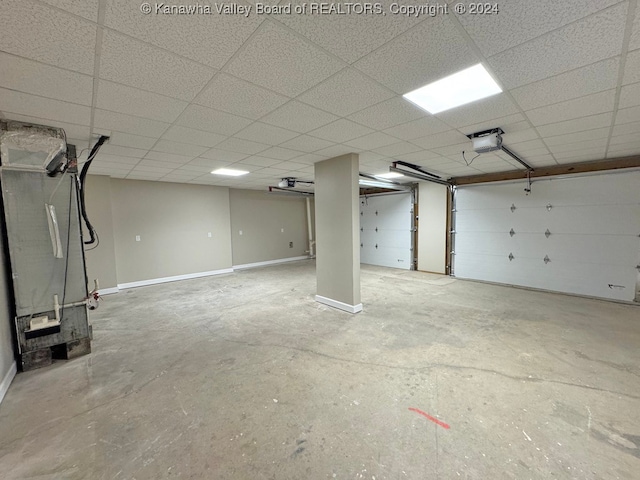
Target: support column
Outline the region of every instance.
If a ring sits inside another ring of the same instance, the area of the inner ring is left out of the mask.
[[[359,172],[359,156],[355,154],[349,154],[316,163],[315,168],[316,258],[317,292],[316,301],[351,313],[359,313],[362,309],[360,290]]]

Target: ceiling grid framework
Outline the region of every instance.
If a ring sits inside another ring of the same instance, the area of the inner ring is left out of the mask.
[[[640,154],[640,15],[636,0],[573,0],[566,2],[512,0],[501,5],[498,15],[473,16],[452,14],[415,18],[390,15],[300,15],[280,16],[258,15],[142,15],[139,3],[126,0],[3,0],[0,11],[7,25],[0,40],[0,117],[63,127],[82,151],[104,133],[112,136],[91,167],[91,172],[121,178],[183,182],[261,189],[287,175],[312,180],[314,162],[349,152],[360,153],[362,172],[380,174],[395,160],[412,162],[445,177],[511,170],[522,167],[501,152],[480,155],[468,166],[461,153],[472,148],[465,135],[492,127],[503,127],[505,144],[535,167],[539,167]],[[406,91],[481,62],[503,88],[503,93],[435,115],[427,113],[401,98]],[[248,170],[251,174],[232,179],[209,174],[221,166]]]

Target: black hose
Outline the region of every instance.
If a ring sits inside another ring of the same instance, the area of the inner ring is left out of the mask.
[[[101,146],[110,138],[110,137],[102,135],[93,147],[88,157],[88,160],[84,164],[79,177],[80,203],[81,213],[90,236],[90,240],[83,243],[89,245],[96,242],[94,228],[88,218],[85,206],[84,185],[87,172],[93,160]]]

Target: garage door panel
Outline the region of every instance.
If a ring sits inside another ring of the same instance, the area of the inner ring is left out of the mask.
[[[360,223],[361,263],[397,268],[411,269],[412,253],[411,246],[412,234],[411,230],[412,220],[412,196],[409,192],[400,194],[360,197]]]
[[[637,267],[640,256],[640,172],[627,172],[623,174],[606,174],[588,177],[535,181],[531,195],[523,195],[521,183],[459,187],[456,194],[456,221],[454,274],[459,277],[476,279],[627,301],[634,299],[639,277]],[[511,252],[514,258],[510,262],[508,257]],[[551,260],[544,264],[545,255]],[[543,233],[548,229],[550,233],[548,237]],[[512,213],[510,205],[516,206]],[[514,236],[508,233],[513,228]]]

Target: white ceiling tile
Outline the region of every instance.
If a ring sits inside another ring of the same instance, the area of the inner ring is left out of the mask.
[[[213,147],[228,137],[226,136],[185,127],[178,125],[174,125],[165,132],[162,137],[164,140],[168,140],[207,147]]]
[[[128,157],[140,159],[144,157],[148,150],[120,146],[112,144],[110,140],[100,148],[98,156],[96,158],[104,154],[116,156]]]
[[[504,134],[502,135],[503,139],[503,143],[507,146],[521,142],[537,139],[540,137],[534,128],[528,128],[512,132],[506,129]]]
[[[543,155],[535,157],[529,157],[526,159],[528,164],[534,167],[550,166],[558,164],[551,154],[547,155]]]
[[[8,114],[16,114],[29,116],[81,125],[89,125],[91,112],[89,107],[14,91],[0,88],[0,110]]]
[[[140,117],[171,123],[177,118],[187,105],[186,102],[154,93],[107,81],[101,80],[99,83],[97,96],[96,107],[103,109]]]
[[[640,49],[628,53],[626,58],[625,69],[624,67],[623,85],[640,82]]]
[[[236,162],[232,165],[234,169],[239,169],[251,172],[259,171],[263,171],[263,166],[244,163],[244,161],[240,161],[242,162]]]
[[[614,126],[612,132],[612,136],[626,135],[631,134],[636,134],[640,135],[640,122],[635,122],[633,123],[629,123],[617,125]]]
[[[304,133],[322,126],[338,119],[337,116],[296,101],[291,101],[261,119],[262,122],[295,131],[300,133]]]
[[[615,145],[610,147],[607,153],[606,158],[612,158],[630,156],[635,156],[640,154],[640,145],[636,144],[627,144],[623,145]]]
[[[108,30],[104,34],[100,62],[100,77],[109,80],[145,90],[180,99],[190,101],[196,96],[214,75],[214,70],[194,62]]]
[[[199,156],[206,159],[219,160],[223,160],[229,162],[233,162],[242,160],[249,155],[244,153],[239,153],[226,150],[221,150],[217,148],[212,148]]]
[[[410,143],[406,142],[400,142],[392,144],[373,149],[375,152],[387,157],[417,152],[422,149],[421,148]]]
[[[545,137],[545,142],[549,147],[566,144],[596,139],[604,139],[608,138],[610,129],[608,126],[604,128],[596,129],[574,133],[550,137]]]
[[[278,127],[259,122],[255,122],[239,132],[235,134],[235,137],[260,143],[263,143],[271,145],[277,145],[298,136],[298,133]]]
[[[411,163],[416,163],[420,165],[427,165],[436,164],[439,162],[445,161],[441,156],[435,153],[428,150],[423,150],[418,152],[407,154],[398,155],[395,157],[399,160],[405,161]]]
[[[91,106],[92,101],[93,81],[92,77],[47,65],[12,55],[0,52],[0,64],[2,68],[0,72],[0,86],[10,89],[63,101]]]
[[[293,172],[297,171],[301,169],[305,169],[309,168],[309,165],[305,164],[301,164],[296,162],[286,161],[288,162],[283,162],[273,165],[272,168],[275,168],[287,171]]]
[[[139,10],[140,3],[127,0],[111,0],[106,3],[105,24],[109,27],[156,45],[175,53],[218,69],[224,65],[264,19],[263,15],[219,14],[215,9],[223,3],[200,2],[200,6],[211,5],[212,15],[207,13],[187,15],[164,14],[152,12],[148,15],[142,15]],[[180,3],[171,0],[170,2],[150,2],[153,7]]]
[[[146,119],[109,111],[95,109],[94,120],[94,127],[102,129],[122,131],[129,134],[159,138],[169,126],[169,124],[162,122]]]
[[[633,133],[624,135],[620,135],[612,136],[610,142],[610,146],[616,145],[620,145],[640,142],[640,136],[638,136],[637,131]]]
[[[96,31],[96,26],[86,21],[50,7],[27,0],[3,0],[0,4],[0,18],[2,18],[2,34],[0,38],[0,50],[6,52],[86,74],[93,74]]]
[[[627,85],[621,88],[619,103],[618,108],[625,108],[640,105],[640,83],[633,84]]]
[[[340,116],[348,115],[390,98],[394,94],[354,69],[347,68],[301,95],[297,98],[301,101],[325,110]]]
[[[386,156],[375,152],[368,151],[364,151],[364,152],[359,153],[359,159],[360,163],[366,163],[375,162],[381,160]],[[381,147],[384,148],[388,148],[386,147]]]
[[[629,50],[640,49],[640,8],[636,6],[635,13],[635,17],[633,21],[632,30],[631,35],[629,41]]]
[[[367,127],[355,123],[345,119],[341,119],[312,131],[308,133],[310,135],[334,142],[339,143],[353,139],[373,132],[373,130]]]
[[[260,155],[269,158],[283,161],[290,160],[301,155],[301,152],[285,148],[277,147],[273,147],[260,153]]]
[[[99,0],[41,0],[46,3],[74,14],[79,15],[92,21],[97,21],[98,7]]]
[[[100,152],[96,156],[95,160],[91,165],[91,169],[93,172],[93,168],[100,166],[105,166],[110,167],[115,166],[119,168],[126,168],[124,167],[132,168],[142,160],[142,158],[136,158],[127,156],[117,155],[112,155]]]
[[[553,145],[548,147],[551,152],[558,159],[558,155],[562,155],[566,152],[579,151],[595,150],[602,149],[606,148],[607,138],[597,138],[599,139],[589,140],[559,145]]]
[[[324,159],[326,157],[324,157],[320,155],[309,153],[305,154],[303,154],[295,159],[297,163],[303,163],[309,165],[311,165],[315,163]]]
[[[441,113],[435,116],[452,127],[462,127],[468,125],[477,124],[481,122],[504,117],[518,113],[518,109],[508,96],[500,94],[465,105]]]
[[[224,112],[197,105],[191,104],[185,110],[178,119],[176,123],[187,127],[225,135],[232,135],[251,124],[251,120]]]
[[[256,154],[265,150],[269,148],[270,145],[254,142],[247,140],[232,137],[225,140],[216,146],[217,149],[224,150],[228,150],[233,152],[249,154]]]
[[[534,126],[542,125],[564,121],[611,111],[614,109],[615,90],[609,90],[588,96],[570,100],[528,111],[525,113]]]
[[[157,172],[152,171],[144,170],[139,171],[134,169],[125,178],[131,180],[136,180],[155,181],[161,179],[165,172]]]
[[[48,126],[52,127],[63,128],[68,138],[78,139],[85,141],[89,140],[89,129],[88,125],[77,125],[59,121],[25,115],[14,114],[10,114],[6,116],[8,119],[22,122]]]
[[[281,147],[289,148],[295,150],[310,153],[331,146],[333,142],[315,137],[307,135],[301,135],[281,144]]]
[[[451,129],[452,128],[437,118],[429,115],[397,126],[386,129],[384,132],[403,140],[410,140],[432,134],[443,132]]]
[[[501,127],[506,133],[512,133],[530,128],[530,125],[522,114],[517,113],[502,117],[488,120],[458,128],[460,132],[466,135],[485,130]]]
[[[198,172],[202,174],[209,173],[214,169],[226,167],[234,162],[230,160],[226,161],[222,160],[217,160],[201,158],[196,158],[188,163],[183,165],[179,167],[179,171],[183,171]]]
[[[296,96],[341,69],[343,64],[314,46],[300,39],[300,37],[271,22],[264,22],[254,36],[250,39],[225,68],[227,72],[251,82],[288,96]]]
[[[162,173],[163,175],[175,170],[176,166],[174,165],[155,162],[147,160],[148,161],[143,160],[137,165],[136,165],[132,171],[132,173]]]
[[[404,94],[417,88],[471,66],[479,61],[477,57],[464,38],[458,31],[446,14],[423,20],[419,25],[384,45],[374,52],[356,62],[354,66],[397,93]]]
[[[259,156],[249,156],[238,163],[256,166],[261,167],[267,167],[275,165],[281,163],[281,161],[277,159],[270,158]]]
[[[615,3],[620,0],[574,0],[570,2],[560,2],[552,0],[511,0],[497,4],[499,12],[494,14],[476,15],[464,14],[457,17],[476,44],[482,51],[484,55],[489,56],[513,47],[594,13]]]
[[[372,150],[376,148],[397,143],[397,138],[381,132],[376,132],[345,142],[345,145],[356,148],[359,148],[365,150]]]
[[[153,161],[183,165],[191,161],[195,157],[155,151],[149,151],[146,156],[145,159],[149,161]]]
[[[324,157],[324,159],[328,159],[350,153],[353,153],[353,148],[343,145],[333,145],[333,146],[325,148],[316,152],[315,153]]]
[[[351,13],[340,15],[319,14],[307,15],[280,15],[278,20],[305,36],[315,43],[346,61],[351,63],[364,56],[418,23],[423,19],[413,16],[396,14],[392,15],[389,10],[389,5],[393,2],[386,0],[379,3],[383,10],[384,14],[361,14]],[[303,0],[298,0],[292,4],[301,4]]]
[[[433,135],[426,136],[411,140],[411,142],[425,149],[430,149],[468,142],[470,142],[466,136],[455,130],[451,130],[449,131],[443,132]]]
[[[116,145],[140,149],[144,149],[148,150],[154,145],[157,139],[148,137],[146,137],[119,132],[110,132],[110,138],[108,144],[111,145]]]
[[[511,90],[511,94],[523,110],[528,110],[588,95],[602,91],[615,88],[618,80],[619,57],[616,57],[554,76]]]
[[[582,131],[610,126],[612,122],[613,114],[611,111],[603,114],[594,115],[545,125],[536,127],[538,131],[543,138],[549,136],[560,135]]]
[[[348,118],[353,121],[377,130],[382,130],[394,127],[418,119],[422,117],[426,117],[427,113],[401,97],[395,97],[367,108],[351,115]]]
[[[160,140],[154,145],[153,150],[155,151],[174,154],[184,156],[194,157],[199,156],[208,150],[207,147],[186,143],[177,142],[166,140]]]
[[[530,140],[517,143],[510,142],[508,148],[514,147],[519,152],[529,152],[534,151],[540,149],[546,149],[545,143],[544,143],[539,139],[534,139]],[[469,141],[469,145],[471,144]]]
[[[213,79],[206,88],[195,98],[194,103],[248,118],[257,119],[267,114],[287,102],[289,98],[227,74],[219,73]]]
[[[509,89],[537,81],[547,77],[603,60],[621,53],[626,18],[627,2],[618,5],[549,33],[490,58],[490,62],[495,73],[505,87]]]
[[[640,121],[640,106],[636,106],[634,107],[626,108],[618,110],[615,119],[615,124],[622,124]]]
[[[470,158],[476,155],[473,151],[471,147],[471,143],[467,140],[466,142],[441,147],[433,148],[432,149],[433,152],[442,156],[450,157],[454,157],[458,159],[458,161],[463,161],[462,152],[464,151],[467,156],[468,161]]]
[[[588,161],[601,160],[605,158],[605,150],[604,146],[599,148],[592,148],[580,150],[576,150],[554,154],[557,163],[562,164],[574,163]]]

